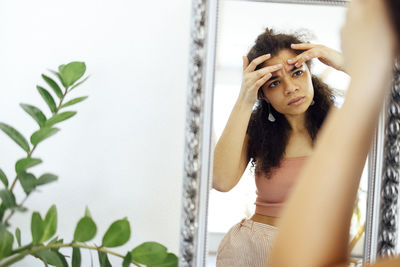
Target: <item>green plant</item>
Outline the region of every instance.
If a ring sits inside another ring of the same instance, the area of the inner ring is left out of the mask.
[[[45,173],[38,177],[27,170],[43,162],[41,159],[32,157],[33,153],[39,144],[47,138],[57,133],[59,129],[55,125],[76,115],[76,111],[64,111],[64,109],[85,100],[87,96],[75,98],[65,102],[67,94],[86,81],[88,77],[81,79],[87,70],[84,62],[72,62],[68,64],[59,66],[58,71],[50,71],[56,76],[62,87],[53,79],[46,75],[42,74],[42,78],[52,90],[58,98],[58,105],[48,90],[40,86],[36,88],[51,111],[51,115],[49,118],[37,107],[27,104],[19,104],[35,121],[40,128],[30,136],[30,144],[21,133],[11,126],[0,122],[0,129],[26,152],[26,156],[18,160],[15,165],[16,175],[11,185],[5,173],[0,168],[0,180],[4,187],[0,192],[0,266],[9,266],[29,255],[42,260],[46,266],[51,265],[59,267],[69,266],[65,255],[61,254],[59,249],[65,247],[72,247],[71,266],[76,267],[81,265],[81,249],[97,250],[100,267],[107,267],[111,265],[108,259],[108,253],[123,258],[122,266],[128,266],[132,264],[139,266],[167,267],[178,266],[176,255],[167,252],[167,248],[156,242],[145,242],[123,255],[108,249],[123,245],[129,240],[131,232],[129,221],[125,218],[113,222],[104,235],[100,246],[86,244],[94,238],[97,232],[97,227],[87,207],[84,215],[77,223],[72,241],[67,243],[55,235],[57,231],[57,209],[55,205],[51,206],[43,218],[39,212],[32,212],[31,227],[32,243],[21,245],[21,231],[17,227],[14,234],[9,231],[10,225],[9,221],[15,212],[26,212],[27,208],[23,206],[24,202],[37,188],[57,180],[57,176],[50,173]],[[25,193],[24,199],[18,204],[13,191],[17,182],[20,183]],[[14,238],[17,242],[14,246]]]

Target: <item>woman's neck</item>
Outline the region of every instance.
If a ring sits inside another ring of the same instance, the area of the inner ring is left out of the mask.
[[[300,133],[306,131],[307,131],[306,124],[306,113],[302,113],[304,114],[294,115],[285,115],[286,119],[288,120],[289,124],[291,127],[292,133]]]

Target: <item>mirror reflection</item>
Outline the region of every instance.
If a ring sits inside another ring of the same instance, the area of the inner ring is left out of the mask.
[[[278,230],[279,215],[302,167],[313,150],[313,145],[328,109],[340,108],[350,79],[341,65],[340,42],[340,30],[345,18],[345,7],[268,3],[220,0],[219,12],[215,74],[213,128],[214,150],[213,189],[210,193],[208,227],[208,266],[232,266],[232,262],[239,261],[238,257],[248,257],[250,267],[267,261],[273,238]],[[361,260],[363,253],[363,233],[365,217],[367,175],[364,171],[354,212],[350,234],[353,262]]]

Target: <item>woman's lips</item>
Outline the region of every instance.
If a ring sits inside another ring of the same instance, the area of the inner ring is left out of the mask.
[[[295,99],[291,101],[290,101],[288,105],[295,106],[299,105],[299,104],[303,103],[305,97],[300,97]]]

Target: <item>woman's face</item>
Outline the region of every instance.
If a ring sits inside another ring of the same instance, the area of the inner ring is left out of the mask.
[[[280,51],[277,55],[266,61],[263,67],[281,63],[283,67],[279,70],[272,73],[272,77],[261,87],[265,97],[275,110],[284,115],[297,115],[302,114],[309,108],[314,96],[314,91],[311,78],[311,75],[308,68],[305,63],[298,68],[293,65],[287,63],[288,58],[289,59],[293,58],[298,55],[289,49],[285,49]]]

